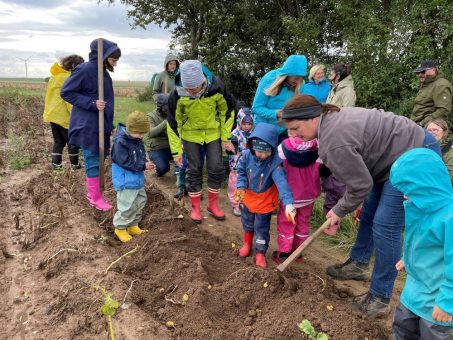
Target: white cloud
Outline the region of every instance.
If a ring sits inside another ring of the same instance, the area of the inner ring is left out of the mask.
[[[164,58],[168,50],[170,33],[151,24],[147,30],[139,29],[131,30],[127,16],[127,8],[119,3],[114,6],[109,6],[104,3],[98,3],[88,0],[77,0],[65,3],[52,1],[33,1],[21,0],[11,3],[0,0],[0,77],[25,77],[24,59],[28,59],[28,77],[47,77],[52,63],[63,56],[74,53],[82,56],[87,60],[91,41],[100,37],[116,42],[122,51],[122,56],[112,76],[118,80],[148,80],[153,73],[161,70]]]

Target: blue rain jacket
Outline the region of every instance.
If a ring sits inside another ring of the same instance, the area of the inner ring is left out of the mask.
[[[401,296],[401,303],[418,316],[430,322],[447,326],[453,326],[453,322],[449,324],[443,324],[433,320],[432,315],[434,304],[446,313],[453,314],[453,190],[447,169],[442,160],[434,151],[424,148],[417,148],[405,153],[396,160],[391,169],[390,176],[391,184],[409,198],[404,203],[405,213],[404,253],[403,258],[407,275],[406,283]]]
[[[277,187],[279,194],[281,200],[285,206],[294,202],[292,192],[288,184],[286,177],[286,172],[282,166],[282,162],[277,153],[278,134],[275,126],[267,123],[260,123],[255,127],[248,140],[249,149],[243,151],[243,155],[238,167],[237,188],[248,189],[256,193],[262,193],[269,189],[274,183]],[[256,157],[253,149],[252,140],[255,136],[267,142],[273,147],[273,151],[272,155],[263,161]]]
[[[70,118],[69,127],[69,143],[94,152],[99,152],[99,123],[98,119],[99,112],[96,106],[96,101],[99,97],[98,88],[98,78],[97,55],[98,48],[96,39],[90,45],[89,61],[81,64],[76,67],[64,84],[61,90],[61,96],[64,100],[73,105]],[[104,70],[104,99],[106,103],[104,114],[105,151],[108,152],[110,144],[110,134],[113,128],[114,104],[114,96],[112,80],[107,70]],[[103,55],[104,61],[114,52],[119,49],[116,43],[103,39]]]
[[[276,125],[278,130],[278,135],[287,130],[284,123],[279,124],[277,120],[277,111],[283,108],[286,103],[294,96],[294,92],[284,85],[277,96],[268,96],[263,92],[272,85],[276,78],[282,75],[293,76],[307,76],[307,58],[303,55],[290,55],[281,68],[270,71],[263,76],[258,85],[253,102],[252,109],[254,116],[255,125],[262,122]],[[302,85],[299,93],[302,93]]]
[[[143,140],[131,137],[127,132],[126,128],[123,124],[119,123],[114,137],[113,138],[113,145],[111,154],[112,160],[112,180],[115,191],[120,191],[124,189],[140,189],[144,187],[144,173],[146,161],[146,154]]]
[[[332,87],[328,80],[324,78],[325,79],[321,80],[317,85],[312,79],[307,83],[303,85],[302,92],[304,94],[310,95],[312,96],[322,103],[325,103],[330,92]]]

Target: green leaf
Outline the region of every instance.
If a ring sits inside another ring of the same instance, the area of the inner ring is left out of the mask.
[[[309,336],[316,336],[316,332],[314,328],[311,324],[307,319],[303,319],[301,323],[298,324],[299,330]]]
[[[324,333],[323,332],[319,332],[317,335],[316,339],[319,340],[328,340],[328,336]]]
[[[119,307],[120,306],[119,302],[111,297],[111,294],[106,294],[105,296],[105,300],[104,304],[101,308],[101,312],[105,315],[110,317],[114,315]]]

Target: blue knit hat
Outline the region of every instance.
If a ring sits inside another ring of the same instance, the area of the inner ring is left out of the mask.
[[[182,62],[179,69],[180,71],[182,86],[185,88],[193,89],[199,87],[206,79],[203,72],[202,68],[202,64],[197,60],[188,60],[183,62]]]

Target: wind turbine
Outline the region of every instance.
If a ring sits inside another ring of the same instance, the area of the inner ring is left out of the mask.
[[[17,57],[17,58],[25,63],[25,68],[26,78],[28,78],[28,61],[31,57],[32,59],[32,56],[28,56],[30,57],[23,59],[25,58],[21,58]]]

